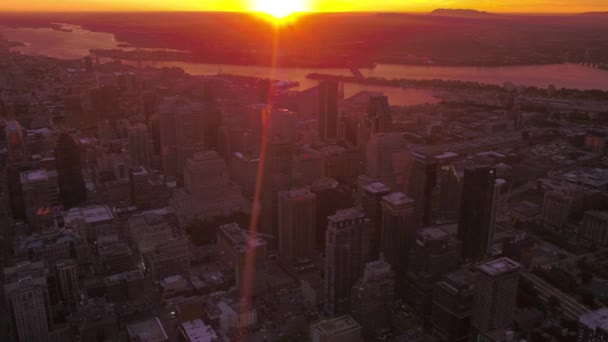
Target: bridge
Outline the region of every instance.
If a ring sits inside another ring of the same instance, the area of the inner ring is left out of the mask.
[[[354,67],[350,67],[349,69],[352,74],[357,78],[361,79],[365,79],[365,76],[361,73],[359,69]]]

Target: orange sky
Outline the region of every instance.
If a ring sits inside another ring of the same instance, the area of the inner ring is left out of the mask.
[[[597,11],[608,11],[608,0],[306,0],[309,11],[404,11],[419,12],[429,11],[436,8],[470,8],[495,12],[538,12],[547,13]],[[0,11],[108,11],[131,10],[149,11],[158,10],[198,11],[246,11],[252,8],[252,0],[109,0],[0,0]],[[280,2],[291,0],[276,0]]]

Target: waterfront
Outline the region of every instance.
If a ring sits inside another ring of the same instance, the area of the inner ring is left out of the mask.
[[[436,79],[469,81],[502,85],[506,82],[530,86],[545,87],[553,85],[559,88],[598,89],[608,90],[608,71],[597,69],[575,64],[562,64],[527,66],[493,67],[465,67],[421,66],[378,64],[375,69],[361,69],[362,74],[367,77],[415,79]],[[22,42],[26,45],[13,49],[26,54],[38,54],[63,59],[76,59],[88,55],[90,49],[118,49],[125,43],[116,41],[113,34],[89,31],[73,25],[63,25],[70,30],[66,32],[47,28],[0,28],[0,33],[10,40]],[[192,75],[211,75],[219,72],[264,78],[270,78],[300,82],[300,90],[314,86],[317,82],[305,77],[311,73],[318,73],[334,75],[352,75],[348,69],[317,68],[286,68],[282,67],[227,65],[181,62],[177,61],[143,61],[141,66],[162,67],[178,67]],[[414,89],[401,89],[389,87],[354,84],[346,84],[344,93],[349,96],[363,90],[382,92],[389,96],[391,103],[401,105],[438,102],[431,91]],[[136,66],[136,61],[122,61]]]

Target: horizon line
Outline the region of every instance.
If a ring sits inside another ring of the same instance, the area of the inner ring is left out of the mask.
[[[392,10],[382,11],[355,10],[347,11],[318,10],[312,11],[306,11],[294,12],[298,15],[333,14],[412,14],[416,15],[423,14],[431,14],[436,10],[455,10],[476,11],[480,14],[513,15],[577,15],[591,13],[604,14],[608,14],[608,10],[604,11],[562,12],[493,12],[481,10],[461,8],[436,8],[436,9],[424,11],[396,11]],[[132,13],[205,13],[242,14],[255,14],[255,11],[239,10],[229,11],[231,10],[180,10],[160,9],[156,10],[152,9],[140,10],[136,9],[124,10],[102,10],[99,9],[95,10],[24,10],[0,10],[0,14],[45,14],[49,13],[56,14],[93,14],[97,13],[104,14],[119,13],[123,14]]]

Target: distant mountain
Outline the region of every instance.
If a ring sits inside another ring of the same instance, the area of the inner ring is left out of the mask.
[[[493,15],[493,14],[484,11],[480,11],[472,9],[443,9],[439,8],[441,9],[436,9],[429,14],[438,16],[461,17],[485,17]]]
[[[589,12],[581,13],[581,15],[586,16],[603,17],[608,17],[608,11],[606,12]]]

